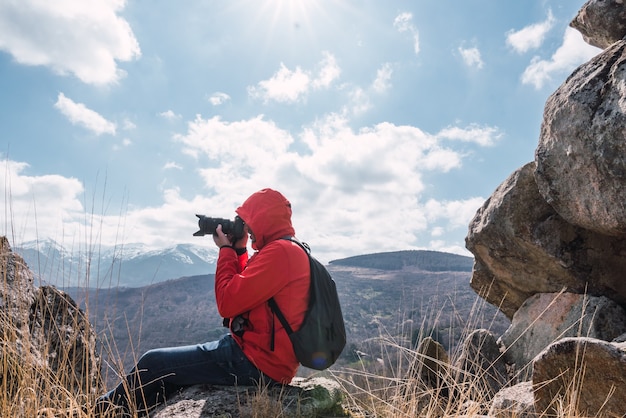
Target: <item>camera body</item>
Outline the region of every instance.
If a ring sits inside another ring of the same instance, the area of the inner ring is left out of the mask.
[[[238,216],[233,220],[222,218],[207,217],[207,216],[197,214],[198,220],[199,230],[192,235],[196,236],[213,235],[216,233],[216,229],[218,225],[222,225],[222,232],[227,235],[232,235],[234,241],[241,239],[244,235],[244,221]]]

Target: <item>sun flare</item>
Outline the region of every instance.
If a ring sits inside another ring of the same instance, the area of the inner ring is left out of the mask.
[[[286,24],[296,29],[304,27],[310,27],[312,22],[322,9],[320,4],[321,0],[267,0],[263,3],[262,12],[269,21],[271,27],[275,27],[279,25]]]

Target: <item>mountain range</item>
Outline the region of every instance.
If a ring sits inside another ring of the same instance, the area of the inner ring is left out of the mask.
[[[110,247],[95,245],[84,248],[73,248],[69,249],[53,240],[29,241],[13,249],[22,256],[41,284],[53,285],[59,288],[77,287],[96,288],[127,287],[141,287],[179,277],[215,273],[217,249],[187,244],[179,244],[168,248],[158,249],[151,249],[142,244],[128,244]]]

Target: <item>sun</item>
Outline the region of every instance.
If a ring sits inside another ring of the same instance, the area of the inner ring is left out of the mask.
[[[250,43],[266,58],[271,55],[275,58],[281,55],[287,61],[292,57],[301,56],[304,51],[318,51],[327,39],[330,33],[336,32],[340,26],[339,20],[344,16],[346,7],[341,0],[229,0],[232,8],[240,11],[241,18],[245,20],[244,35],[250,39]],[[301,60],[294,60],[298,65],[302,64]]]
[[[262,12],[269,21],[270,25],[273,27],[284,24],[288,24],[297,29],[310,27],[313,21],[322,9],[321,4],[324,0],[265,0],[262,4]]]

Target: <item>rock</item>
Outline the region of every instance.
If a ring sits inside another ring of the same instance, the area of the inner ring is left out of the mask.
[[[470,222],[465,245],[476,257],[470,285],[482,297],[499,308],[513,322],[500,340],[506,360],[514,365],[522,378],[532,378],[532,394],[527,382],[497,392],[491,403],[490,416],[551,416],[626,416],[626,293],[626,187],[626,12],[625,0],[589,0],[569,25],[581,32],[586,42],[604,50],[579,68],[547,99],[534,161],[518,169],[498,187]],[[464,361],[455,365],[461,377],[458,393],[467,388],[470,399],[483,405],[502,381],[503,369],[495,362],[503,360],[491,353],[493,373],[466,370],[466,363],[483,355],[463,353]],[[471,375],[496,378],[488,383],[465,384]],[[497,344],[487,342],[493,351]]]
[[[4,323],[3,325],[13,327],[19,336],[28,331],[28,316],[30,308],[35,301],[35,296],[34,277],[22,257],[17,254],[13,253],[6,237],[2,236],[0,239],[0,308],[1,318]]]
[[[513,386],[501,389],[494,397],[491,406],[488,416],[492,417],[507,418],[535,418],[534,401],[533,390],[531,381],[526,381]]]
[[[0,367],[5,366],[1,376],[7,379],[1,384],[8,389],[9,397],[21,391],[31,393],[30,388],[19,387],[27,380],[24,375],[37,382],[36,396],[54,397],[57,391],[66,396],[68,392],[77,395],[102,392],[102,383],[100,377],[100,360],[96,350],[95,334],[84,314],[70,297],[54,288],[48,287],[35,288],[33,274],[20,256],[12,252],[7,239],[0,236],[0,320],[3,332],[0,338]],[[39,402],[28,395],[28,402]]]
[[[605,49],[626,36],[626,6],[623,0],[591,0],[585,3],[571,23],[570,26],[576,29],[583,35],[583,39],[589,44],[598,48]]]
[[[455,372],[455,401],[460,401],[457,397],[462,396],[476,402],[483,404],[491,399],[507,382],[506,371],[506,366],[502,358],[496,339],[490,331],[482,329],[471,332],[463,343],[460,354],[454,363],[453,368]]]
[[[506,361],[515,365],[521,379],[526,380],[530,378],[528,368],[532,369],[532,360],[542,351],[552,343],[562,338],[585,336],[609,341],[626,331],[626,313],[624,309],[606,297],[597,297],[568,293],[552,293],[548,294],[537,294],[529,298],[515,314],[511,326],[499,339],[506,349],[505,354]]]
[[[100,394],[103,383],[100,374],[100,358],[96,353],[96,341],[95,332],[92,328],[86,316],[78,307],[72,298],[67,294],[49,286],[44,286],[36,289],[37,299],[30,311],[30,319],[31,339],[45,357],[46,363],[55,375],[64,375],[64,386],[74,393],[85,393]]]
[[[166,405],[157,408],[150,416],[154,418],[204,418],[215,417],[296,416],[304,418],[324,415],[331,416],[344,416],[341,404],[342,394],[338,382],[325,378],[295,378],[290,386],[277,388],[239,387],[200,385],[193,386],[184,390],[168,401]]]
[[[420,341],[416,350],[414,359],[409,372],[409,378],[416,379],[424,384],[428,387],[440,390],[440,395],[447,396],[450,372],[449,367],[449,357],[444,347],[439,343],[430,337],[426,337]]]
[[[609,236],[626,237],[626,189],[624,185],[626,180],[626,108],[623,104],[626,99],[626,41],[618,41],[590,61],[580,66],[548,99],[545,106],[538,147],[535,153],[536,169],[535,176],[540,193],[562,218],[574,225]]]
[[[626,414],[626,357],[624,346],[590,338],[565,338],[547,347],[534,361],[532,378],[535,401],[535,409],[538,413],[557,414],[559,400],[571,410],[565,410],[565,416],[622,416]]]
[[[568,292],[601,296],[605,295],[620,304],[626,304],[626,283],[623,279],[623,273],[626,269],[626,239],[607,236],[569,224],[545,201],[539,192],[534,175],[535,164],[531,162],[516,171],[503,182],[477,212],[470,224],[465,246],[475,255],[475,262],[470,284],[473,289],[490,303],[498,307],[510,320],[526,299],[537,293],[557,293],[564,289]]]

